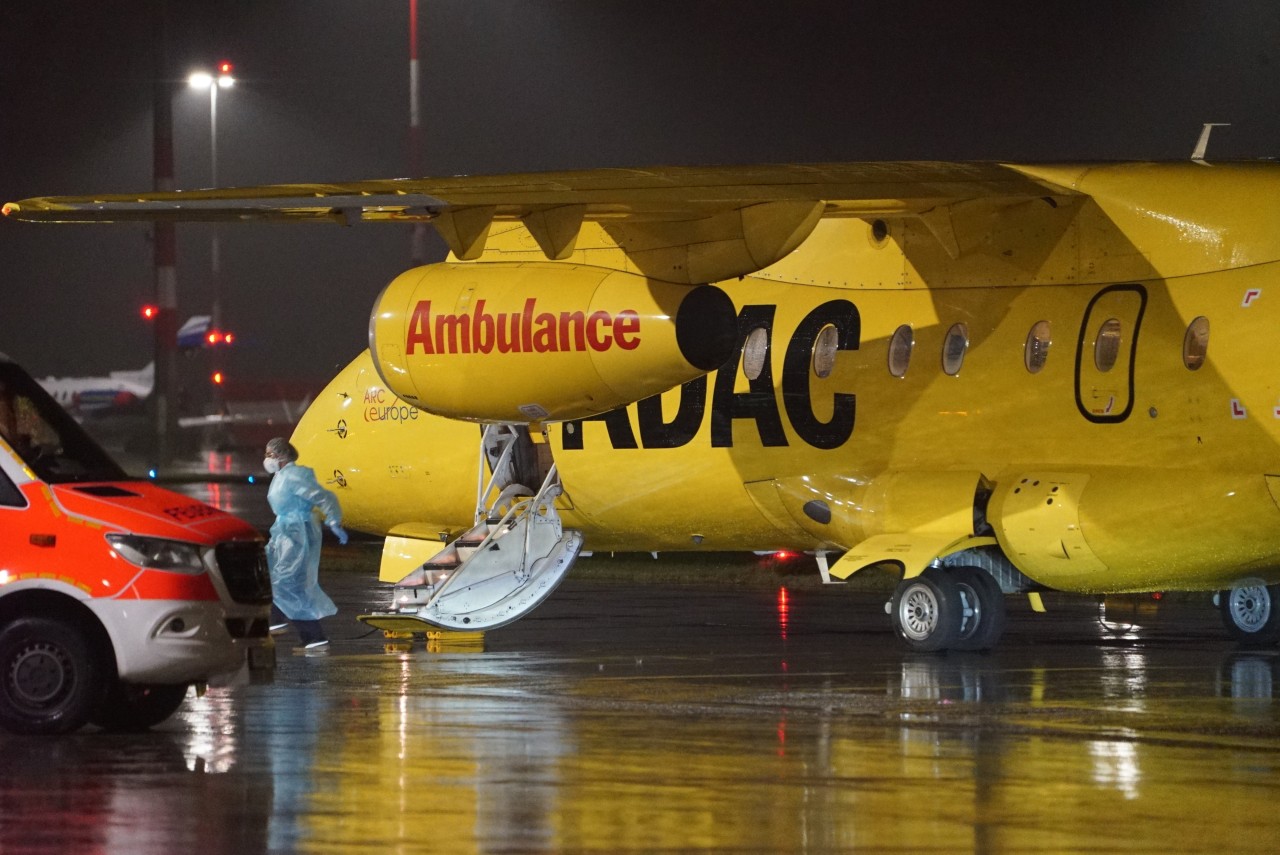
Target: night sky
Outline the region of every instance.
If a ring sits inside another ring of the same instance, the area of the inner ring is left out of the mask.
[[[1280,154],[1280,5],[1273,2],[1104,2],[979,4],[966,2],[750,2],[746,0],[419,0],[424,174],[443,175],[647,165],[925,159],[1055,161],[1187,158],[1204,121],[1233,123],[1215,132],[1209,159],[1269,158]],[[219,183],[224,186],[397,177],[408,175],[408,0],[170,0],[169,63],[175,79],[227,57],[235,63],[239,85],[219,98]],[[145,191],[152,187],[151,103],[152,27],[147,2],[0,1],[0,202],[36,195]],[[226,324],[240,335],[231,371],[321,384],[364,346],[369,308],[380,289],[409,263],[408,228],[373,224],[351,227],[256,224],[221,227]],[[139,367],[150,358],[150,332],[137,310],[154,292],[149,229],[141,225],[55,226],[0,222],[5,304],[0,311],[0,348],[38,374],[88,374]],[[174,101],[176,185],[186,189],[210,184],[208,95],[181,87]],[[179,226],[179,303],[183,315],[209,311],[209,230],[202,225]]]

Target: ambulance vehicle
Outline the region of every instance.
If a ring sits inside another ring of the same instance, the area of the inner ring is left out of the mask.
[[[16,363],[0,355],[0,728],[27,734],[69,733],[90,722],[108,730],[142,730],[167,719],[182,703],[190,687],[247,669],[269,670],[275,659],[269,633],[271,590],[262,537],[253,527],[225,512],[144,480],[130,479],[71,416]]]

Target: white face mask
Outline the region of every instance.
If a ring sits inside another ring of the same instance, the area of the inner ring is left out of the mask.
[[[277,458],[271,457],[266,457],[263,461],[263,468],[269,473],[273,474],[279,471],[281,467],[281,463]]]

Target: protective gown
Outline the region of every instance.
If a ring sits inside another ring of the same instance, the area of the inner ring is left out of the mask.
[[[268,502],[276,517],[266,551],[273,589],[274,604],[291,620],[317,620],[337,613],[336,604],[319,588],[318,579],[322,536],[320,523],[312,509],[319,507],[329,523],[341,524],[341,510],[335,494],[320,485],[312,469],[291,462],[274,475],[267,494]]]

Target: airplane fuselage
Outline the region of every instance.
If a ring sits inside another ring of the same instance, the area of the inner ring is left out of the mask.
[[[1166,267],[1130,227],[1121,238],[1111,223],[1141,214],[1143,199],[1122,198],[1112,209],[1089,200],[1070,210],[1047,204],[978,212],[986,232],[955,258],[917,222],[825,219],[799,249],[755,275],[718,284],[733,298],[739,325],[738,349],[725,367],[655,397],[589,419],[545,424],[537,435],[565,485],[560,504],[565,525],[583,531],[587,549],[680,550],[773,549],[852,550],[869,543],[864,564],[895,561],[893,536],[918,541],[924,552],[995,544],[1032,583],[1075,592],[1221,588],[1248,579],[1279,581],[1280,393],[1270,367],[1280,292],[1268,287],[1276,271],[1274,239],[1223,264],[1214,247],[1180,247]],[[438,418],[394,399],[364,354],[324,391],[295,434],[311,465],[332,475],[352,527],[427,538],[465,527],[475,511],[477,426]],[[544,261],[520,229],[495,235],[478,265]],[[572,262],[625,269],[625,260],[602,232],[585,229]],[[539,372],[539,354],[527,353],[473,384],[519,384],[522,372]],[[815,341],[824,327],[835,327],[826,340],[826,377],[815,366]],[[1093,193],[1102,200],[1130,185],[1119,172]],[[1234,228],[1234,209],[1219,225],[1197,221],[1201,232]],[[1163,178],[1193,182],[1199,176],[1182,169]],[[963,245],[966,223],[958,220],[951,233]],[[911,575],[924,565],[910,558],[900,562]]]
[[[351,527],[386,535],[380,577],[396,583],[394,612],[368,616],[375,626],[500,627],[550,594],[580,550],[811,550],[825,576],[839,579],[876,564],[902,573],[889,609],[897,633],[916,650],[989,649],[1004,631],[1004,594],[1048,588],[1084,592],[1216,590],[1227,631],[1251,644],[1280,642],[1280,390],[1274,367],[1280,296],[1272,282],[1280,264],[1280,168],[1271,163],[1212,164],[1199,157],[1191,162],[1061,165],[886,163],[664,168],[267,187],[122,196],[35,198],[4,206],[10,217],[58,221],[157,219],[430,222],[453,251],[448,262],[406,270],[382,291],[370,316],[370,346],[313,403],[293,435],[304,459],[337,490]]]

